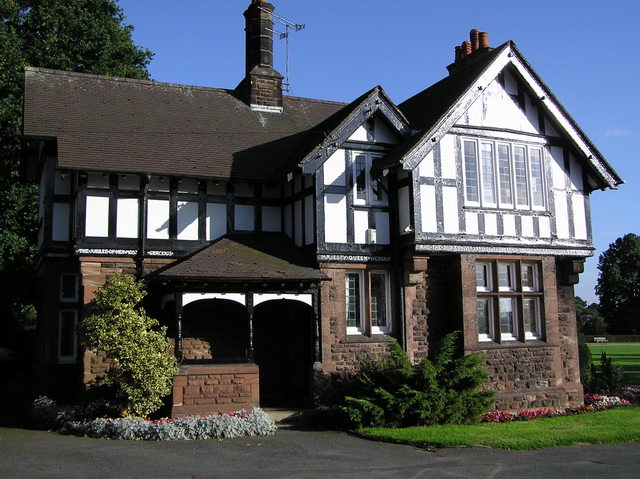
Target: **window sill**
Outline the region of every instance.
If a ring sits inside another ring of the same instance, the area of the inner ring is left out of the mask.
[[[358,334],[348,334],[342,342],[345,343],[376,343],[385,342],[388,340],[389,334],[375,333],[370,334],[372,335],[366,335],[363,333]]]

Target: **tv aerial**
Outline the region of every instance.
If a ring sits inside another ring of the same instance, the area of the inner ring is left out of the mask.
[[[259,6],[257,7],[262,11],[271,14],[281,25],[285,27],[285,31],[281,32],[276,30],[269,30],[273,33],[277,34],[281,40],[285,39],[285,77],[282,86],[282,90],[285,92],[290,92],[289,71],[289,33],[292,29],[295,32],[305,29],[305,24],[297,24],[281,16],[270,11],[263,7]]]

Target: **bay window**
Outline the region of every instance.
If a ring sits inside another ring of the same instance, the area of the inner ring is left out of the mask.
[[[492,261],[480,261],[476,263],[476,282],[478,337],[480,341],[496,341],[501,342],[508,341],[542,339],[542,302],[543,296],[541,284],[541,267],[538,262],[526,261]]]
[[[544,210],[546,206],[544,190],[544,174],[543,151],[541,146],[511,144],[507,142],[489,140],[463,139],[463,158],[465,202],[468,206],[477,206],[491,208]]]

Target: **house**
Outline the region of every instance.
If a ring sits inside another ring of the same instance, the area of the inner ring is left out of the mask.
[[[476,30],[459,46],[446,78],[396,105],[378,85],[349,104],[282,95],[282,77],[272,65],[273,4],[252,0],[246,11],[246,76],[233,91],[31,68],[26,68],[24,116],[26,172],[40,181],[39,280],[39,375],[51,386],[68,389],[94,378],[108,367],[101,357],[79,348],[74,328],[97,290],[115,271],[132,273],[148,282],[147,310],[167,325],[182,365],[174,381],[172,414],[204,413],[262,405],[301,405],[330,392],[333,379],[383,351],[388,337],[395,337],[416,362],[446,333],[461,329],[465,352],[482,352],[499,408],[562,407],[581,402],[573,286],[592,251],[589,193],[596,189],[616,188],[622,181],[511,41],[491,49],[487,35]]]

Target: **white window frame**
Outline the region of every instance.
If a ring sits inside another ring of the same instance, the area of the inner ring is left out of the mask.
[[[346,270],[345,275],[345,322],[347,335],[364,335],[368,333],[372,335],[386,334],[390,334],[392,330],[391,287],[390,281],[391,277],[388,271],[380,270]],[[372,324],[372,278],[375,274],[384,277],[384,312],[387,324],[383,326]],[[351,297],[349,289],[349,275],[357,278],[358,284],[358,297],[356,303],[359,309],[359,323],[355,326],[348,326],[347,324],[349,313],[349,298]]]
[[[390,289],[390,276],[388,272],[384,271],[370,271],[368,276],[369,278],[369,314],[371,322],[371,330],[372,334],[388,334],[391,330],[391,311],[390,306],[391,302]],[[384,326],[376,325],[374,327],[372,318],[373,310],[373,297],[372,279],[374,275],[378,275],[384,277],[384,311],[386,323]]]
[[[531,145],[518,142],[511,142],[482,138],[474,138],[462,137],[462,156],[464,191],[464,205],[473,207],[542,211],[547,210],[548,200],[545,167],[545,148],[541,145]],[[526,205],[518,203],[518,194],[520,190],[517,185],[515,154],[515,148],[521,148],[524,152],[526,191]],[[508,160],[509,164],[508,177],[509,184],[508,188],[504,188],[500,171],[501,162],[500,148],[508,147]],[[532,165],[532,152],[538,152],[540,165],[539,175],[534,176],[534,169]],[[491,164],[489,169],[485,168],[484,145],[490,145],[491,155]],[[534,204],[534,185],[539,185],[542,204],[538,201]],[[466,143],[474,145],[475,159],[466,154]],[[475,178],[470,185],[469,170],[474,170]],[[510,199],[504,198],[502,194],[507,189],[510,193]],[[472,190],[476,199],[469,199],[469,195]],[[493,196],[492,202],[488,196]]]
[[[60,276],[59,298],[60,302],[70,303],[71,302],[79,302],[79,275],[76,273],[62,273]],[[65,278],[69,278],[73,276],[74,286],[74,296],[64,296],[64,284]]]
[[[498,260],[481,260],[476,261],[476,281],[478,342],[494,341],[505,342],[519,340],[541,340],[543,335],[543,318],[544,298],[542,284],[542,267],[539,261]],[[488,332],[480,332],[480,303],[487,304],[488,324]],[[509,329],[504,327],[502,314],[507,312],[504,306],[508,300],[510,313]],[[528,324],[529,317],[526,313],[525,305],[530,301],[535,305],[532,319],[533,323]],[[526,286],[524,279],[525,272],[529,267],[532,279]]]
[[[64,308],[59,310],[58,319],[58,342],[57,349],[58,363],[75,363],[77,360],[77,333],[76,335],[78,320],[78,311],[75,309],[68,309]],[[62,353],[63,315],[69,314],[69,313],[73,315],[73,328],[72,347],[72,353],[64,355]]]
[[[352,177],[352,192],[354,205],[386,205],[388,202],[387,197],[383,189],[379,186],[379,182],[373,179],[370,172],[373,162],[381,155],[376,155],[368,152],[358,151],[351,151],[351,162],[350,169]],[[356,168],[358,157],[364,157],[365,164],[364,171],[365,182],[364,189],[364,198],[358,198],[358,177]],[[376,184],[381,196],[378,199],[374,191],[374,186]]]
[[[345,274],[345,324],[347,324],[346,330],[348,335],[359,334],[364,334],[364,318],[365,314],[364,305],[364,297],[363,290],[364,282],[363,280],[364,276],[362,271],[347,271]],[[358,316],[355,326],[348,326],[349,314],[349,300],[351,296],[350,291],[349,276],[357,277],[357,291],[356,304],[358,308]]]

